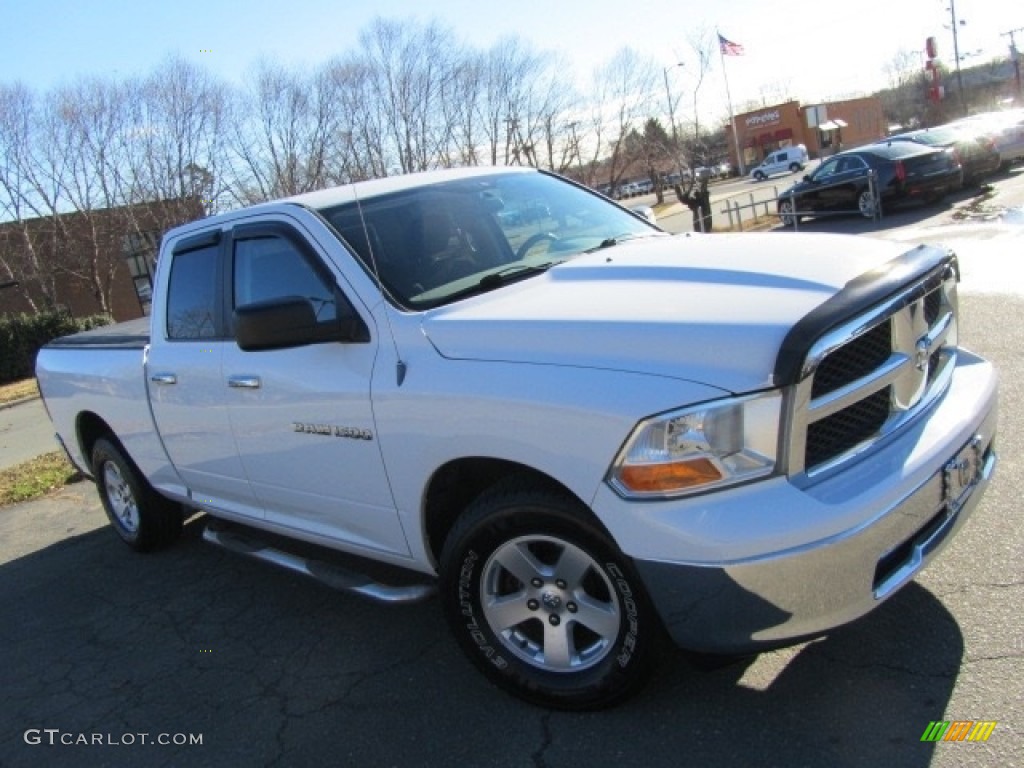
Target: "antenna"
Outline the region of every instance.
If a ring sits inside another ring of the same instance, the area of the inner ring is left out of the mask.
[[[381,278],[377,260],[369,230],[359,196],[357,186],[353,184],[353,194],[369,256],[371,269],[382,299],[385,319],[397,362],[396,367],[396,380],[399,387],[403,385],[407,370],[407,364],[402,360],[390,316],[391,310],[390,304],[385,297],[385,290]]]

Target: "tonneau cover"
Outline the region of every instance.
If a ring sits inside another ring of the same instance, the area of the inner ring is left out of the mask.
[[[150,333],[149,317],[144,317],[122,323],[104,326],[55,339],[46,345],[45,348],[108,348],[141,349],[149,343]]]

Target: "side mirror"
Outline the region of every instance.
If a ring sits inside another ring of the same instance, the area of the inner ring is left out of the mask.
[[[255,351],[298,347],[316,343],[335,342],[369,342],[369,333],[363,322],[342,296],[338,302],[338,318],[330,322],[318,322],[312,301],[296,295],[243,305],[234,311],[235,338],[240,348],[245,351]]]

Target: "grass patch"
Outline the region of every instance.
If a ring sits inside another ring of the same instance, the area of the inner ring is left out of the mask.
[[[70,463],[61,451],[54,451],[8,469],[0,470],[0,507],[37,498],[66,485],[81,480],[82,476]]]
[[[6,403],[25,398],[30,397],[38,396],[39,392],[36,380],[32,378],[6,384],[0,385],[0,404]]]

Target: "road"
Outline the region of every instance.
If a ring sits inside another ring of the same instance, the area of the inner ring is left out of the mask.
[[[849,231],[911,243],[936,239],[957,248],[963,263],[961,338],[964,344],[996,362],[1001,374],[1000,466],[989,493],[961,534],[930,569],[875,613],[820,640],[711,671],[695,669],[682,653],[666,658],[653,682],[639,697],[612,711],[589,714],[554,713],[527,706],[490,687],[461,656],[446,630],[435,602],[397,608],[375,605],[210,547],[200,541],[201,520],[190,521],[181,545],[152,557],[130,554],[108,529],[90,486],[78,483],[43,501],[0,509],[0,688],[0,766],[51,766],[532,766],[684,766],[1019,766],[1024,747],[1023,527],[1024,469],[1024,281],[1018,261],[1024,257],[1024,221],[1005,208],[1024,205],[1024,172],[1018,172],[985,201],[964,198],[951,207],[888,218],[883,226],[857,219],[810,225],[816,231]],[[997,720],[987,743],[922,743],[919,739],[931,720]],[[202,736],[201,746],[142,745],[141,733]],[[59,739],[81,736],[107,743],[62,747]]]

